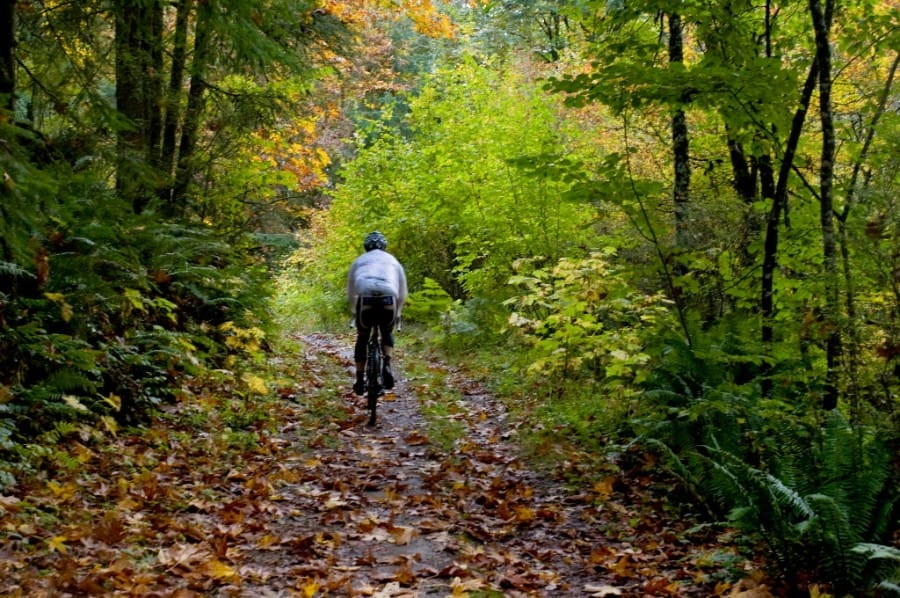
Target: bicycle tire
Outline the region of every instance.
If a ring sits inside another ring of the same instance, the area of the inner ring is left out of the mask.
[[[367,405],[370,414],[369,417],[368,425],[372,426],[376,423],[377,400],[382,392],[381,376],[382,366],[382,351],[379,336],[379,332],[377,327],[373,327],[367,348],[366,375],[366,383]]]

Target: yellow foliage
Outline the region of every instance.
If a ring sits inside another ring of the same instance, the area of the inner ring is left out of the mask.
[[[268,393],[268,387],[266,381],[262,378],[253,374],[248,373],[244,373],[241,377],[242,380],[247,386],[250,391],[256,394],[264,395]]]
[[[66,540],[65,536],[55,536],[47,541],[48,546],[51,552],[67,553],[68,549],[65,545]]]
[[[100,420],[103,425],[109,433],[113,436],[117,436],[118,424],[114,418],[110,416],[101,416]]]
[[[208,561],[204,565],[204,572],[210,577],[217,579],[228,579],[238,576],[235,568],[217,559],[213,558],[212,560]]]
[[[66,322],[70,320],[74,312],[72,306],[66,302],[65,297],[62,293],[52,293],[48,292],[44,294],[45,298],[59,305],[61,318]]]
[[[121,407],[121,397],[111,392],[107,397],[103,397],[103,401],[110,405],[116,412],[120,411]]]
[[[243,328],[237,327],[231,320],[218,326],[220,331],[226,333],[225,344],[230,348],[236,351],[241,351],[250,354],[258,353],[261,349],[261,343],[265,336],[265,332],[257,327]]]

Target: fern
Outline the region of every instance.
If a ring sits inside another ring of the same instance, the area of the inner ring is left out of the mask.
[[[790,472],[790,481],[748,464],[731,452],[707,445],[694,452],[698,463],[706,463],[706,485],[721,504],[730,507],[732,519],[747,533],[765,542],[772,561],[787,579],[796,581],[798,573],[805,571],[831,584],[842,595],[874,584],[873,576],[881,572],[867,568],[867,556],[854,548],[881,537],[891,525],[891,517],[897,501],[897,488],[889,483],[889,456],[887,450],[867,431],[851,427],[837,413],[826,422],[815,449],[811,446],[806,450],[805,468],[801,467],[800,455],[793,447],[787,454],[787,467],[782,463],[778,454],[769,455],[773,469]],[[693,473],[693,478],[703,478],[702,474]]]
[[[861,537],[854,529],[855,514],[847,508],[853,506],[847,503],[839,503],[835,498],[822,494],[815,494],[807,497],[816,514],[807,532],[811,539],[806,543],[818,549],[820,566],[823,571],[840,571],[841,575],[837,577],[831,576],[837,589],[842,595],[861,585],[865,560],[851,550],[860,541]]]
[[[853,552],[865,558],[867,566],[871,569],[870,578],[880,580],[872,587],[879,592],[881,596],[891,596],[900,598],[900,551],[897,547],[868,543],[860,543],[852,548]]]
[[[0,276],[4,276],[12,278],[34,278],[34,275],[16,263],[3,260],[0,260]]]

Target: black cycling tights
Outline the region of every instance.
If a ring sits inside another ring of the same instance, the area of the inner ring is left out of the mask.
[[[372,307],[362,311],[357,319],[357,337],[354,352],[355,363],[362,363],[366,361],[368,340],[371,334],[372,326],[378,325],[381,336],[382,346],[393,347],[394,343],[393,333],[394,313],[393,309],[385,309],[381,307]]]

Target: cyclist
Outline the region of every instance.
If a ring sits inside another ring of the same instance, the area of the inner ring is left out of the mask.
[[[368,340],[373,326],[379,326],[383,352],[383,384],[386,389],[394,388],[394,380],[391,363],[394,342],[393,335],[394,323],[398,321],[407,295],[407,284],[404,269],[398,260],[386,250],[388,241],[380,231],[373,231],[366,236],[363,243],[365,251],[351,263],[347,279],[347,298],[354,315],[357,332],[354,354],[356,370],[356,381],[352,389],[359,396],[365,392],[364,375]]]

